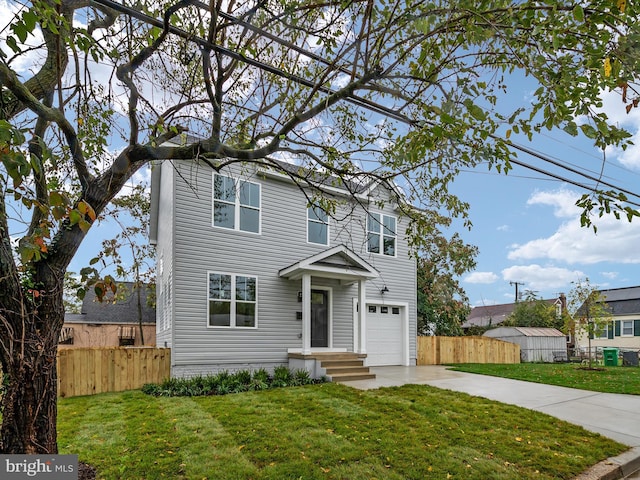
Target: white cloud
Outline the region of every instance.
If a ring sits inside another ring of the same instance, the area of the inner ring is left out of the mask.
[[[636,221],[630,223],[625,219],[618,220],[611,214],[593,220],[597,226],[597,234],[591,229],[580,226],[579,217],[580,211],[574,204],[579,194],[563,189],[553,192],[537,192],[529,199],[528,204],[541,204],[553,207],[555,217],[566,219],[551,236],[532,240],[523,244],[512,245],[507,257],[511,260],[549,259],[574,264],[593,264],[601,262],[611,262],[631,264],[640,263],[640,258],[637,254],[637,246],[640,241],[640,222]]]
[[[622,102],[620,90],[601,92],[602,106],[599,110],[607,115],[610,123],[627,129],[632,135],[632,139],[633,145],[629,145],[626,150],[616,147],[611,147],[607,148],[607,155],[617,157],[618,162],[631,169],[640,170],[640,108],[632,108],[627,114],[626,105]],[[583,123],[587,120],[583,117],[577,119],[578,123]]]
[[[507,225],[502,225],[496,228],[498,229],[496,230],[501,231],[510,231],[510,227]]]
[[[580,195],[574,191],[564,188],[553,191],[538,191],[534,192],[527,202],[527,205],[546,205],[554,207],[554,216],[558,218],[578,218],[581,212],[581,210],[575,204]]]
[[[526,289],[547,291],[550,289],[557,289],[566,288],[566,285],[573,281],[576,281],[585,277],[584,273],[578,270],[572,270],[551,266],[542,266],[535,264],[508,267],[501,272],[504,280],[522,282]]]
[[[473,272],[463,279],[466,283],[481,284],[489,284],[493,283],[498,280],[498,276],[492,272]]]
[[[613,280],[617,278],[619,274],[618,272],[600,272],[603,277]]]
[[[621,92],[618,90],[612,91],[602,92],[601,97],[603,103],[600,111],[606,113],[611,123],[617,124],[623,126],[631,126],[636,128],[640,126],[640,108],[632,108],[627,114],[626,110],[626,106],[622,101]]]
[[[635,132],[632,138],[633,145],[629,146],[626,150],[617,149],[612,153],[617,154],[617,158],[620,163],[624,166],[630,169],[636,170],[640,170],[640,130]]]

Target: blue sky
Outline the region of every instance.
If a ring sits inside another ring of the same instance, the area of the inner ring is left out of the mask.
[[[593,219],[598,228],[597,232],[580,226],[580,211],[574,203],[586,191],[567,183],[549,178],[525,168],[515,166],[506,176],[480,168],[460,175],[454,185],[454,191],[471,204],[470,215],[473,226],[471,231],[458,230],[466,242],[478,246],[477,269],[462,277],[462,285],[469,297],[472,306],[514,302],[516,287],[509,282],[520,282],[519,291],[530,290],[544,298],[552,298],[561,292],[568,293],[573,287],[572,283],[588,278],[597,288],[613,288],[640,285],[638,272],[640,237],[640,221],[616,220],[613,215]],[[609,148],[605,155],[585,139],[572,137],[559,130],[538,135],[531,143],[525,140],[520,143],[551,158],[597,177],[602,169],[605,181],[640,194],[640,148],[633,146],[624,151]],[[637,136],[640,129],[640,115],[636,108],[628,115],[617,93],[605,94],[603,109],[615,122],[626,127]],[[594,183],[524,154],[519,154],[517,159],[588,185]],[[511,100],[527,101],[527,88],[510,92]]]

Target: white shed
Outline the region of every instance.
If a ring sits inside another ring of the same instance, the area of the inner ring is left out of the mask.
[[[500,327],[486,331],[483,335],[490,337],[513,343],[519,344],[521,348],[521,362],[554,362],[554,352],[566,352],[567,348],[565,334],[556,329],[552,328],[522,327]]]

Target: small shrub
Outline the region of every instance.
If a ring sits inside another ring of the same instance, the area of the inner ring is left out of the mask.
[[[246,370],[240,370],[235,373],[235,377],[236,381],[238,384],[249,385],[251,382],[252,376],[250,371]]]
[[[271,380],[269,373],[263,368],[253,371],[252,378],[250,386],[250,390],[264,390],[268,388]]]
[[[205,381],[203,376],[199,375],[190,379],[188,383],[188,390],[191,396],[199,396],[205,394]]]
[[[285,387],[291,385],[292,374],[288,367],[282,366],[277,366],[274,370],[272,381],[272,387]]]
[[[161,390],[160,385],[152,383],[147,383],[142,386],[141,391],[144,393],[148,395],[155,396],[160,396],[160,392]]]
[[[292,378],[292,386],[298,386],[307,385],[313,383],[313,379],[311,378],[309,373],[307,370],[299,369],[294,372]]]
[[[257,370],[252,373],[247,370],[241,370],[233,374],[226,371],[222,371],[214,375],[200,375],[190,378],[170,378],[159,384],[145,384],[141,389],[143,393],[154,396],[191,396],[214,395],[224,395],[232,393],[238,393],[253,390],[264,390],[270,388],[295,386],[326,382],[326,377],[315,381],[306,370],[298,370],[293,372],[285,366],[275,367],[273,377],[263,368]]]
[[[219,377],[216,375],[208,375],[204,377],[204,390],[203,394],[208,395],[215,395],[217,391],[219,384]]]
[[[249,390],[251,382],[251,373],[246,370],[241,370],[233,374],[229,378],[229,385],[232,393],[240,393]]]
[[[217,395],[225,395],[231,393],[232,393],[232,382],[230,382],[228,378],[219,382],[218,385],[216,392]]]

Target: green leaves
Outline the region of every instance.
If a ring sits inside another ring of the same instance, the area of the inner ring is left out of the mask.
[[[0,162],[5,168],[9,176],[13,179],[14,187],[16,188],[21,185],[25,178],[30,174],[31,167],[23,152],[19,149],[25,142],[24,131],[15,127],[5,120],[0,120]]]
[[[576,21],[581,22],[583,22],[585,17],[584,10],[582,6],[580,5],[576,5],[573,9],[573,15]]]
[[[27,41],[28,36],[32,34],[36,27],[39,18],[37,13],[32,8],[23,12],[22,16],[9,26],[15,36],[7,36],[6,43],[15,53],[20,53],[21,49],[18,45],[18,41],[23,44]]]
[[[471,99],[464,99],[464,105],[466,106],[469,113],[475,120],[484,121],[487,119],[487,115],[485,111],[474,103]]]

